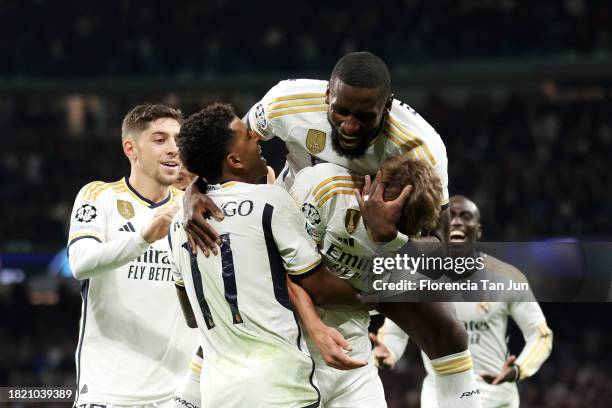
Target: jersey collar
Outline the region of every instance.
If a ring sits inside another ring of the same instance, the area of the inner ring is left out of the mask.
[[[156,203],[146,198],[136,191],[134,187],[130,184],[127,176],[123,178],[129,192],[133,195],[146,206],[150,208],[156,208],[162,206],[170,201],[172,197],[172,192],[170,191],[167,197],[161,201]]]

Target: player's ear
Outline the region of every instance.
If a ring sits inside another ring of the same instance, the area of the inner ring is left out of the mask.
[[[394,94],[391,93],[385,104],[385,114],[389,114],[391,110],[394,97]]]
[[[136,148],[136,144],[134,140],[130,137],[127,137],[122,140],[122,145],[124,153],[128,158],[131,161],[136,160],[137,156]]]
[[[330,100],[329,96],[330,94],[329,83],[328,83],[325,94],[325,103],[329,105],[329,100]]]
[[[482,225],[479,223],[477,227],[477,239],[480,240],[482,235]]]
[[[225,160],[227,165],[232,169],[236,169],[244,167],[238,155],[232,152],[227,155]]]

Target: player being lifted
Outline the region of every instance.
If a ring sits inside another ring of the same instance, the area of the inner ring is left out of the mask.
[[[109,404],[121,406],[153,406],[169,400],[197,345],[197,333],[189,329],[183,319],[175,293],[167,242],[164,238],[182,195],[182,191],[172,188],[179,170],[178,153],[174,138],[178,133],[182,116],[180,112],[164,105],[139,105],[125,116],[122,127],[122,146],[131,166],[130,176],[113,183],[93,182],[83,187],[76,198],[72,213],[68,245],[70,265],[74,275],[81,282],[83,301],[79,341],[76,353],[77,377],[76,406],[103,406]]]
[[[214,257],[194,256],[182,224],[183,216],[180,209],[172,225],[169,237],[180,297],[187,293],[192,310],[186,314],[194,327],[191,316],[195,310],[195,321],[201,332],[205,370],[201,384],[202,405],[214,407],[308,407],[318,407],[320,395],[313,382],[314,364],[306,352],[289,298],[286,281],[287,274],[310,294],[317,303],[335,302],[350,308],[366,308],[354,289],[343,280],[331,274],[321,264],[321,258],[313,242],[303,228],[303,216],[287,192],[277,186],[253,184],[267,174],[266,162],[262,155],[258,137],[234,113],[229,105],[213,104],[186,120],[181,129],[179,143],[182,160],[189,170],[210,181],[207,193],[225,214],[225,220],[212,224],[221,234],[220,254]]]
[[[388,68],[382,60],[368,52],[349,53],[340,59],[334,68],[329,82],[306,79],[283,81],[274,87],[247,114],[248,125],[264,140],[277,136],[283,140],[289,152],[284,170],[280,173],[277,183],[289,189],[298,171],[319,162],[330,162],[350,170],[353,175],[375,174],[386,158],[397,155],[405,155],[422,160],[433,168],[442,185],[442,195],[438,201],[442,209],[447,206],[447,161],[445,147],[440,137],[430,125],[409,106],[393,98]],[[195,188],[186,193],[186,227],[206,255],[209,250],[216,251],[215,242],[220,242],[217,234],[204,217],[210,214],[217,217],[218,211],[205,194],[198,194]],[[450,311],[438,310],[452,329],[448,331],[444,324],[434,327],[428,326],[434,339],[439,340],[429,345],[439,351],[431,354],[432,358],[462,358],[469,368],[469,355],[463,356],[467,351],[467,337],[463,328],[458,327]],[[384,306],[387,318],[393,312],[397,322],[410,332],[414,320],[400,308],[389,303]],[[471,392],[474,381],[467,370],[465,375],[458,375],[457,389]],[[443,240],[448,227],[448,212],[442,210],[438,229],[434,233]],[[422,309],[441,307],[421,304]],[[457,357],[448,355],[449,346]],[[430,311],[422,310],[423,320],[427,315]],[[343,192],[352,195],[352,187]],[[434,336],[445,331],[447,336]]]
[[[519,407],[519,398],[516,382],[534,374],[548,357],[552,348],[552,333],[538,304],[534,299],[532,293],[527,293],[523,301],[501,302],[456,302],[455,306],[458,318],[465,324],[470,337],[470,348],[474,361],[483,407]],[[451,227],[450,234],[451,243],[472,244],[480,239],[482,231],[479,210],[475,203],[462,196],[453,196],[450,200]],[[408,341],[408,335],[392,322],[387,320],[379,332],[374,353],[382,366],[392,368],[404,351]],[[427,374],[422,385],[421,406],[425,408],[433,408],[444,405],[437,403],[435,388],[437,384],[434,375],[435,364],[423,356]],[[509,316],[517,323],[523,334],[526,344],[517,359],[515,355],[508,356],[507,337],[507,326]],[[522,274],[515,268],[490,256],[485,256],[485,266],[489,272],[510,275],[515,279]]]
[[[327,163],[304,169],[297,174],[291,192],[295,200],[301,204],[306,220],[306,228],[318,245],[324,261],[336,274],[348,280],[355,288],[362,289],[368,284],[365,280],[371,272],[371,261],[374,256],[391,255],[422,232],[435,227],[439,212],[440,183],[428,164],[408,157],[394,156],[385,161],[373,185],[365,187],[364,192],[373,191],[366,204],[353,194],[353,189],[363,187],[363,178],[335,164]],[[471,357],[461,334],[463,329],[444,303],[381,303],[376,308],[383,313],[393,317],[414,337],[418,345],[438,364],[439,397],[447,406],[460,407],[478,406],[477,396],[470,394],[475,388]],[[384,395],[376,369],[372,365],[347,372],[343,372],[318,364],[316,377],[321,389],[324,407],[354,406],[359,407],[386,407]],[[346,312],[334,310],[321,310],[321,317],[324,324],[337,328],[354,347],[349,356],[366,361],[371,354],[371,345],[368,336],[369,314],[361,312]],[[394,219],[386,207],[401,205],[401,197],[409,190],[409,197]],[[322,362],[322,358],[315,350],[321,346],[312,341],[308,343],[316,362]],[[303,320],[309,334],[311,324],[317,324],[316,317]],[[391,241],[381,235],[398,236]],[[390,241],[380,246],[381,241]]]

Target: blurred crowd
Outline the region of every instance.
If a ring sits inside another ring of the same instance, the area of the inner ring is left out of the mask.
[[[419,106],[414,106],[439,132],[446,144],[449,161],[450,194],[466,194],[481,206],[485,240],[524,240],[564,236],[583,238],[606,238],[612,229],[607,203],[612,200],[612,182],[608,170],[612,149],[611,104],[609,99],[565,101],[536,97],[509,96],[495,99],[476,95],[461,103],[451,102],[433,94]],[[0,105],[0,125],[10,139],[0,153],[0,178],[5,181],[0,192],[0,204],[4,220],[0,225],[3,246],[13,250],[27,250],[44,247],[54,251],[60,248],[67,236],[66,228],[74,198],[80,187],[93,180],[114,181],[129,173],[129,165],[121,150],[119,126],[123,115],[132,106],[131,101],[114,101],[103,109],[97,104],[86,104],[79,121],[67,101],[30,104],[4,100]],[[279,170],[284,162],[283,144],[264,143],[264,150],[269,162]],[[250,98],[221,98],[233,102],[240,116],[250,105]],[[185,102],[173,100],[189,114],[204,105],[205,100]]]
[[[75,383],[75,371],[74,354],[78,338],[78,322],[80,307],[80,297],[72,288],[74,282],[65,281],[59,285],[59,296],[52,304],[36,305],[31,304],[32,294],[22,285],[4,287],[0,298],[0,385],[56,386],[72,387]],[[535,376],[520,383],[521,407],[530,408],[575,408],[582,407],[599,408],[609,407],[612,403],[612,378],[609,374],[612,358],[609,347],[612,341],[612,333],[602,330],[599,309],[603,304],[592,303],[584,304],[544,303],[542,307],[555,337],[552,354]],[[386,370],[381,373],[389,408],[418,407],[421,383],[425,373],[418,350],[411,342],[407,351],[393,371]],[[510,349],[512,353],[518,353],[522,347],[522,337],[517,327],[511,324]]]
[[[542,0],[535,2],[512,0],[441,0],[433,2],[424,0],[397,0],[381,2],[358,0],[349,3],[330,3],[322,7],[316,2],[287,3],[276,0],[264,2],[238,2],[226,0],[212,0],[204,2],[162,3],[141,0],[94,2],[37,0],[22,2],[4,2],[0,7],[0,47],[3,51],[3,62],[0,66],[0,76],[19,79],[31,77],[172,76],[195,78],[239,72],[327,72],[341,53],[367,48],[383,57],[392,67],[399,68],[405,64],[444,61],[451,59],[515,56],[536,57],[551,55],[598,55],[612,51],[610,2],[603,0]]]

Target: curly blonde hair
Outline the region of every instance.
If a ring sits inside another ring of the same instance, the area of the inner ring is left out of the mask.
[[[423,231],[433,230],[436,226],[441,208],[440,204],[442,197],[442,186],[432,167],[423,161],[404,156],[396,156],[386,159],[382,166],[382,181],[385,185],[385,200],[392,200],[398,196],[406,185],[412,185],[413,189],[402,211],[402,215],[398,224],[398,230],[409,236],[418,236]]]

